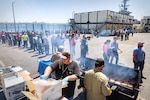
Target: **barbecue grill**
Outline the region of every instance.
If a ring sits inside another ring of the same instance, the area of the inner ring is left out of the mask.
[[[79,61],[79,65],[80,69],[84,71],[94,68],[95,64],[95,59],[82,57],[83,58],[78,59],[81,61]]]
[[[127,67],[127,66],[111,64],[109,63],[110,64],[105,64],[105,67],[103,69],[103,73],[108,77],[109,81],[110,88],[111,87],[115,86],[116,87],[113,91],[111,95],[112,96],[107,97],[107,100],[136,100],[139,92],[138,87],[139,89],[139,84],[141,80],[141,75],[140,70],[135,70],[132,68]],[[82,61],[79,65],[82,71],[84,71],[94,68],[95,62],[95,60],[90,58],[85,58],[84,61]],[[80,86],[79,84],[78,88],[84,87],[83,82],[84,78],[84,74],[82,74],[80,78]]]
[[[136,100],[139,92],[138,87],[139,89],[139,84],[141,80],[141,78],[140,71],[138,70],[134,70],[134,69],[123,66],[111,64],[107,64],[109,65],[105,67],[103,71],[106,74],[109,79],[109,83],[110,87],[115,86],[116,86],[116,89],[114,89],[111,96],[107,97],[108,100]],[[109,71],[107,69],[107,68],[111,71],[109,74]],[[120,71],[122,72],[119,72]]]

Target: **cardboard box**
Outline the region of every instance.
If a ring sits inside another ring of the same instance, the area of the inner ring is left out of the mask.
[[[22,91],[22,92],[25,96],[31,100],[59,100],[62,96],[62,81],[61,80],[57,80],[51,79],[46,81],[50,82],[54,81],[53,82],[55,81],[55,84],[54,84],[48,88],[42,93],[42,97],[40,98],[39,99],[36,93],[35,94],[36,90],[37,86],[36,88],[36,82],[39,81],[39,77],[38,79],[34,79],[34,80],[27,83],[27,87],[29,88],[29,91]]]
[[[28,71],[24,70],[18,73],[20,77],[21,76],[24,80],[24,81],[28,81],[33,80],[30,76],[30,73]]]

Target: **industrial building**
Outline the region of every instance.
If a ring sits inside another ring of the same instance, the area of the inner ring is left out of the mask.
[[[150,32],[150,16],[144,16],[141,20],[141,25],[140,23],[142,30],[142,32]]]
[[[76,30],[100,30],[98,31],[107,30],[111,30],[123,28],[132,28],[133,24],[138,23],[138,22],[135,18],[134,20],[134,16],[132,16],[124,14],[121,13],[108,10],[104,10],[100,11],[87,12],[79,13],[75,13],[74,15],[74,19],[71,19],[71,24],[73,29]]]
[[[109,30],[111,32],[114,30],[122,28],[134,28],[133,25],[134,24],[140,24],[140,22],[136,19],[133,18],[135,17],[130,15],[131,13],[132,12],[128,11],[128,7],[127,2],[130,0],[122,0],[122,2],[119,9],[120,9],[119,12],[112,11],[108,10],[96,11],[88,12],[76,13],[74,14],[74,18],[70,20],[70,24],[71,24],[73,29],[76,30],[87,32],[90,32],[88,31],[92,30],[100,32],[103,30]]]

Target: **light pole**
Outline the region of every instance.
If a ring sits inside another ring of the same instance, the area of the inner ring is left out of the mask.
[[[12,2],[12,6],[13,16],[14,23],[15,33],[16,31],[16,26],[15,17],[14,6],[14,2]]]

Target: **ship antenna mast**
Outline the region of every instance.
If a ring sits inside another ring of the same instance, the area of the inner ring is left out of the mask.
[[[128,6],[130,5],[127,5],[127,2],[130,0],[123,0],[121,6],[120,4],[120,9],[119,13],[127,15],[130,15],[132,13],[128,11]]]

